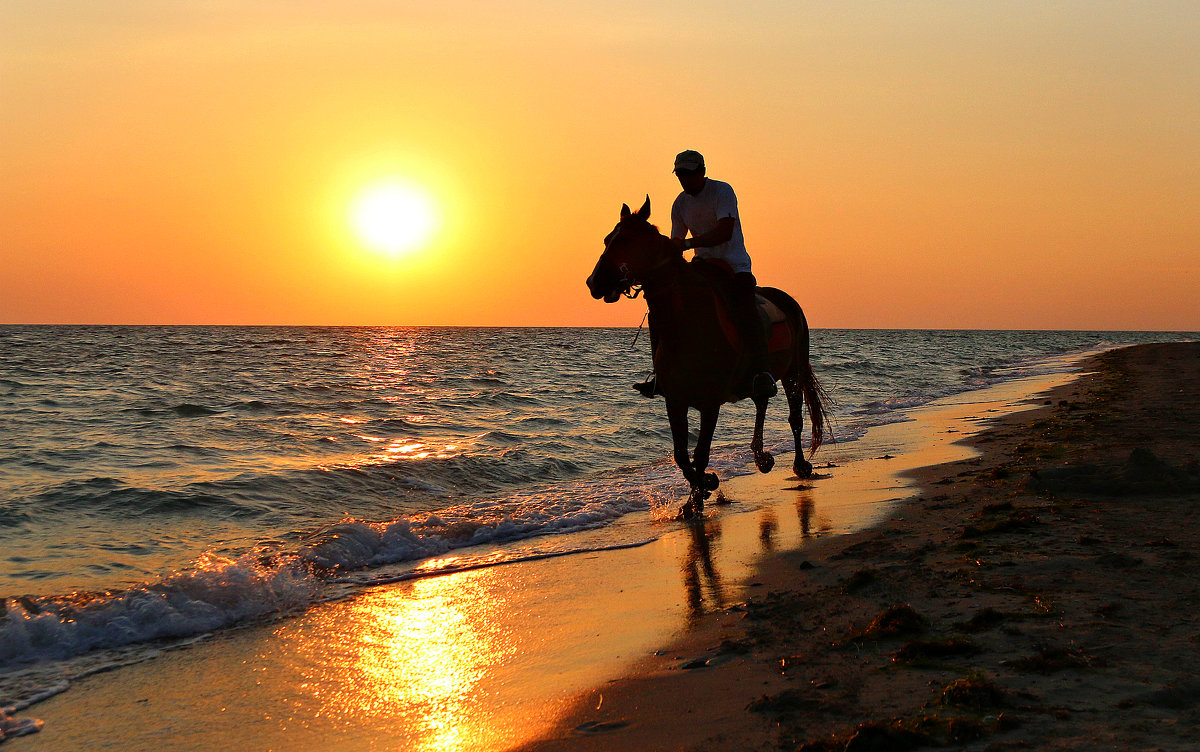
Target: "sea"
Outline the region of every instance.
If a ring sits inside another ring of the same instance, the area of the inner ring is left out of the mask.
[[[630,387],[651,369],[647,335],[632,328],[232,327],[182,326],[4,326],[0,328],[0,704],[9,714],[66,688],[73,679],[220,631],[292,613],[384,583],[435,572],[451,551],[454,568],[475,567],[644,543],[666,526],[688,491],[673,463],[663,401],[641,397]],[[823,330],[812,332],[813,368],[830,397],[834,443],[855,442],[873,426],[906,420],[906,409],[1015,378],[1071,369],[1085,355],[1125,344],[1200,339],[1198,332]],[[723,478],[754,472],[749,448],[754,406],[748,400],[723,409],[710,467]],[[772,401],[765,432],[769,451],[794,451],[783,398]]]

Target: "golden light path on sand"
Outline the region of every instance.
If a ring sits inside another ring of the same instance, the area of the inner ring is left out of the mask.
[[[282,640],[281,653],[296,655],[306,677],[298,688],[313,700],[297,703],[317,719],[339,726],[365,723],[403,726],[409,749],[433,752],[470,749],[478,745],[491,748],[519,741],[520,729],[496,724],[496,718],[477,712],[477,706],[507,689],[490,682],[497,668],[510,662],[523,642],[521,625],[497,618],[510,609],[504,592],[514,585],[508,574],[499,570],[480,570],[421,579],[402,587],[375,589],[302,625],[284,623],[275,633]],[[540,723],[521,722],[525,729],[541,727]],[[537,714],[526,709],[524,722]]]

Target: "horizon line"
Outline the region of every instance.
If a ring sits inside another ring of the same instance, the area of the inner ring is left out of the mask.
[[[512,325],[500,324],[250,324],[215,323],[148,323],[24,322],[0,322],[0,328],[25,327],[35,327],[154,328],[256,328],[403,329],[623,329],[633,330],[644,328],[644,326],[623,325],[527,324]],[[1200,329],[1120,329],[1098,328],[1051,328],[1045,327],[1023,328],[1001,327],[898,327],[867,326],[863,327],[824,326],[810,328],[815,331],[952,331],[977,332],[1092,332],[1186,334],[1200,335]]]

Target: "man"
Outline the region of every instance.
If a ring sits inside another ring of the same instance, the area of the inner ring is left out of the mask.
[[[733,272],[729,287],[729,313],[742,334],[753,376],[750,391],[751,396],[756,399],[773,397],[777,390],[769,368],[766,335],[759,316],[755,295],[757,284],[751,269],[751,260],[745,246],[738,213],[736,195],[729,184],[707,177],[703,155],[693,150],[687,150],[677,155],[673,170],[683,189],[673,204],[671,238],[683,250],[694,249],[697,258],[725,262]],[[653,381],[634,386],[647,397],[653,395]]]

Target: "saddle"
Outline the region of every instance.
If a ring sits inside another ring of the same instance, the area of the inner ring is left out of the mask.
[[[695,258],[690,262],[708,282],[710,290],[718,302],[717,309],[719,323],[727,341],[737,349],[741,350],[742,335],[728,311],[731,305],[730,287],[734,271],[724,260]],[[767,350],[772,353],[784,350],[791,346],[791,336],[784,311],[760,293],[756,295],[757,308],[761,322],[767,334]]]

